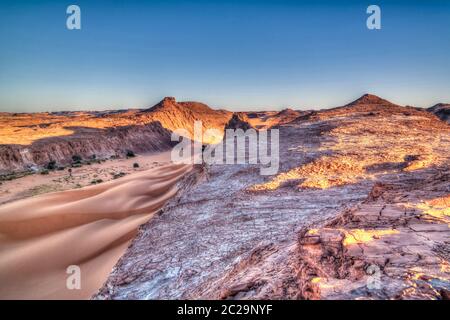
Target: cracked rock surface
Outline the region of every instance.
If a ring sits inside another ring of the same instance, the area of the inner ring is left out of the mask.
[[[100,299],[379,299],[402,298],[439,299],[448,296],[450,274],[449,259],[450,154],[450,127],[430,113],[392,104],[375,96],[367,95],[346,106],[301,116],[290,122],[276,125],[280,132],[280,169],[277,175],[259,176],[259,165],[213,165],[207,168],[199,182],[180,193],[168,203],[159,215],[141,227],[138,235],[113,270],[108,280],[93,298]]]

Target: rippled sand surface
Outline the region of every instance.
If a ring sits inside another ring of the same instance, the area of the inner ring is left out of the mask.
[[[87,299],[103,284],[113,267],[125,250],[136,233],[139,226],[150,219],[177,191],[176,181],[192,168],[187,165],[166,164],[155,168],[132,174],[123,178],[80,189],[47,194],[10,203],[0,206],[0,299]],[[66,284],[67,279],[70,275],[66,273],[69,265],[78,265],[81,271],[81,290],[68,290]]]

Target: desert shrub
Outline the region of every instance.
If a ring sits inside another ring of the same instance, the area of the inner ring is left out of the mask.
[[[56,161],[51,160],[53,161],[48,162],[48,164],[44,167],[48,170],[52,170],[56,169]]]
[[[40,174],[44,175],[48,175],[49,174],[49,170],[45,169],[41,171]]]
[[[79,155],[73,155],[72,157],[72,161],[75,163],[80,163],[82,161],[82,157]]]
[[[139,168],[139,164],[138,163],[134,163],[133,166],[133,168]]]
[[[113,175],[113,179],[117,179],[126,175],[124,172],[118,172],[120,173],[115,173],[111,174]]]
[[[127,158],[134,157],[135,157],[135,153],[131,150],[127,150],[126,152],[126,156]]]
[[[103,180],[101,179],[95,179],[91,181],[91,184],[98,184],[103,182]]]
[[[25,176],[30,175],[34,173],[39,172],[38,170],[26,170],[28,171],[16,172],[0,175],[0,181],[11,181]]]

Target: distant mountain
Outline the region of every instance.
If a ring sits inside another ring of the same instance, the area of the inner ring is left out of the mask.
[[[166,97],[155,105],[147,109],[142,110],[141,112],[148,113],[148,112],[165,111],[172,110],[176,109],[180,111],[184,111],[188,110],[193,113],[204,114],[222,114],[225,112],[221,110],[214,110],[204,103],[192,101],[182,102],[177,102],[174,97]],[[230,112],[225,111],[226,114]]]
[[[442,120],[447,122],[450,123],[450,104],[439,103],[427,109],[427,111],[434,113],[437,116]]]
[[[207,105],[199,102],[194,102],[190,101],[186,102],[177,102],[174,97],[166,97],[155,105],[147,109],[141,111],[136,116],[136,118],[146,122],[152,121],[159,121],[164,128],[173,131],[179,128],[186,129],[191,135],[193,132],[194,121],[201,121],[204,129],[212,128],[222,130],[231,118],[232,116],[232,112],[221,110],[216,110],[211,108]]]
[[[346,105],[347,106],[368,105],[374,105],[391,106],[395,106],[395,104],[394,104],[389,101],[372,94],[364,94],[364,95],[352,102]]]
[[[84,159],[88,159],[94,156],[98,159],[107,157],[125,155],[129,149],[136,152],[156,152],[169,149],[175,143],[171,141],[171,133],[175,130],[181,128],[188,132],[190,138],[193,133],[194,123],[197,119],[202,122],[203,129],[214,128],[222,132],[225,126],[232,117],[232,112],[221,110],[215,110],[204,104],[197,102],[177,102],[173,97],[166,97],[153,107],[142,110],[122,110],[118,112],[73,112],[20,114],[4,113],[0,114],[0,173],[6,173],[25,170],[29,168],[42,167],[55,160],[58,165],[66,165],[70,163],[73,156],[77,155]]]
[[[169,149],[173,144],[170,138],[172,132],[180,128],[185,129],[189,137],[193,136],[195,121],[201,121],[203,130],[214,128],[222,135],[225,128],[245,128],[266,129],[290,123],[328,119],[338,117],[379,117],[388,120],[395,116],[413,116],[430,121],[436,121],[435,114],[445,121],[449,120],[449,105],[439,104],[427,110],[416,108],[399,106],[372,94],[365,94],[354,101],[341,107],[318,111],[309,112],[286,109],[279,111],[233,112],[214,109],[203,103],[190,101],[180,103],[173,97],[166,97],[150,108],[113,111],[40,113],[0,113],[0,173],[23,170],[29,168],[46,166],[52,160],[62,165],[70,163],[72,156],[78,155],[86,159],[94,155],[100,158],[126,154],[127,150],[138,152],[155,152]],[[218,141],[216,136],[209,142]]]
[[[374,95],[365,95],[349,104],[335,109],[305,112],[299,117],[292,111],[236,112],[228,123],[230,128],[263,128],[275,124],[279,132],[278,154],[272,153],[279,161],[279,172],[270,176],[261,176],[261,164],[211,165],[185,181],[200,181],[183,189],[165,206],[163,215],[143,225],[124,256],[119,261],[94,299],[320,299],[442,299],[449,294],[441,289],[442,280],[449,284],[450,275],[440,270],[450,262],[448,251],[449,221],[442,213],[449,201],[450,155],[449,126],[427,110],[396,105]],[[382,287],[376,290],[368,290],[366,266],[383,265]],[[166,101],[161,108],[183,114],[174,102]],[[279,119],[286,116],[295,120],[281,124]],[[420,271],[419,278],[411,274],[412,266]]]
[[[387,100],[372,94],[364,94],[363,96],[343,106],[329,109],[321,110],[318,112],[312,112],[307,118],[311,118],[324,119],[332,117],[339,117],[352,115],[355,116],[378,116],[387,117],[395,115],[420,116],[418,117],[429,118],[434,117],[429,113],[422,109],[409,106],[401,106],[393,103]]]

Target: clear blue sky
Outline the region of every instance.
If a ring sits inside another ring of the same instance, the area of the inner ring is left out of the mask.
[[[427,107],[438,102],[450,102],[450,1],[261,1],[71,1],[20,1],[0,2],[0,111],[49,111],[75,109],[94,109],[137,108],[150,106],[168,94],[180,100],[195,100],[232,110],[329,107],[344,104],[368,91],[398,103]],[[366,7],[371,4],[379,4],[382,10],[382,30],[372,32],[366,28]],[[66,30],[66,7],[74,3],[81,7],[82,30]]]

